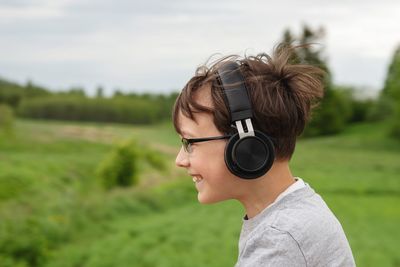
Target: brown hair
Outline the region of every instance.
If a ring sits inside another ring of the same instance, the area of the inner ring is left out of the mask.
[[[222,90],[217,81],[217,70],[220,65],[230,61],[239,62],[241,71],[244,77],[249,96],[252,104],[253,114],[252,120],[254,128],[259,130],[274,138],[275,150],[277,159],[290,159],[295,149],[296,138],[302,133],[306,124],[310,117],[311,110],[323,95],[323,85],[324,71],[314,66],[303,64],[293,64],[291,59],[295,59],[295,49],[299,47],[292,47],[281,44],[274,49],[272,57],[264,53],[253,56],[246,56],[241,59],[237,56],[228,56],[216,62],[209,67],[205,65],[199,67],[196,71],[195,76],[191,78],[177,98],[173,110],[173,121],[176,131],[180,133],[178,118],[179,112],[195,121],[193,114],[199,112],[211,113],[214,119],[214,123],[219,131],[225,134],[234,133],[231,125],[230,114],[225,102]],[[211,85],[212,107],[206,107],[195,102],[194,94],[205,85]]]

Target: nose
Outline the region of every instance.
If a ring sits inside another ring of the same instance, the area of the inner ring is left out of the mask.
[[[176,158],[175,162],[176,166],[185,168],[189,167],[189,158],[187,152],[185,152],[183,148],[182,146]]]

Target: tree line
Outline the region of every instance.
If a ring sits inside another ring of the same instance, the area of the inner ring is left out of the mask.
[[[82,89],[73,89],[62,92],[55,92],[33,85],[31,82],[26,85],[21,85],[3,80],[0,80],[0,103],[6,104],[11,107],[17,116],[25,118],[42,119],[63,120],[105,122],[131,123],[134,124],[151,124],[170,119],[171,109],[177,95],[177,93],[172,93],[167,95],[161,94],[149,94],[123,93],[117,90],[112,97],[105,97],[98,93],[95,97],[88,97]]]

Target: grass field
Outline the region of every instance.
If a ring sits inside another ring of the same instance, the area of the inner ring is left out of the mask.
[[[237,246],[243,210],[239,203],[233,201],[207,206],[197,204],[196,191],[190,178],[173,167],[174,156],[179,147],[179,141],[170,124],[147,127],[112,124],[92,124],[20,120],[16,124],[14,137],[0,135],[0,266],[66,266],[136,266],[140,267],[219,266],[233,266],[237,256]],[[400,207],[400,143],[385,137],[386,124],[360,124],[349,127],[342,135],[303,140],[299,142],[291,164],[294,175],[301,177],[320,193],[342,223],[352,248],[358,266],[400,266]],[[128,138],[135,138],[141,143],[159,151],[168,162],[168,170],[160,172],[144,166],[141,171],[141,183],[135,188],[103,190],[95,176],[95,171],[100,161],[108,154],[115,144]]]

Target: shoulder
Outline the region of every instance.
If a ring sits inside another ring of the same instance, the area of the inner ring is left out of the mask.
[[[344,237],[343,229],[340,223],[333,213],[329,208],[324,201],[318,194],[314,193],[313,195],[305,198],[299,199],[295,202],[289,202],[281,206],[281,208],[275,211],[274,221],[269,225],[265,223],[265,227],[273,227],[289,233],[300,243],[308,241],[310,242],[315,241],[320,241],[330,239],[338,239]]]
[[[271,223],[265,223],[263,227],[272,227],[292,234],[296,240],[319,238],[321,234],[337,234],[337,232],[342,232],[343,230],[339,222],[333,213],[329,208],[321,197],[317,194],[313,194],[313,195],[299,200],[295,202],[290,202],[282,205],[279,209],[275,210],[274,219]]]
[[[307,266],[305,258],[296,240],[287,232],[271,227],[267,227],[262,230],[264,231],[259,231],[257,235],[253,235],[247,240],[245,248],[239,256],[239,260],[237,266]]]
[[[314,266],[319,263],[325,263],[331,266],[342,266],[329,263],[341,261],[348,262],[354,261],[352,255],[351,250],[341,224],[319,195],[315,194],[302,199],[299,199],[295,202],[287,202],[278,209],[275,209],[269,220],[263,221],[259,226],[256,233],[252,238],[256,240],[261,238],[272,240],[279,236],[287,236],[283,239],[287,243],[291,242],[297,245],[297,249],[303,256],[308,266]],[[351,263],[347,266],[354,266]]]

